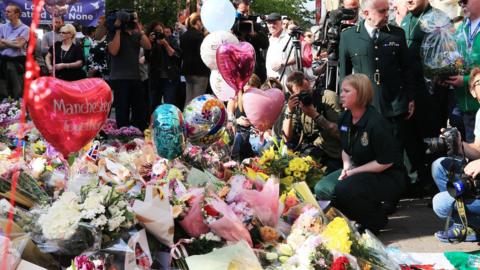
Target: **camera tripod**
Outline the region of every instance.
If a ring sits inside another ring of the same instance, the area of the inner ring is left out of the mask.
[[[291,45],[286,59],[284,65],[282,72],[280,76],[279,81],[282,81],[284,75],[287,68],[287,65],[291,55],[292,51],[295,50],[295,59],[296,67],[298,71],[303,71],[301,51],[301,45],[300,41],[297,36],[291,35],[290,36],[290,37],[282,51],[284,54],[287,49],[291,41],[292,43],[292,47]]]

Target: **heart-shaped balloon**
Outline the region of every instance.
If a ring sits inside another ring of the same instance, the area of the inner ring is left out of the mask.
[[[65,81],[51,77],[42,77],[32,82],[31,86],[27,99],[27,107],[30,115],[36,127],[47,141],[66,158],[71,153],[79,150],[93,139],[102,127],[108,116],[112,102],[112,93],[109,86],[103,80],[96,78],[85,79],[72,82]]]
[[[222,101],[227,101],[235,97],[236,93],[236,91],[225,82],[218,70],[212,70],[210,76],[210,85],[211,87],[213,92],[218,99]]]
[[[255,62],[255,51],[251,44],[247,42],[241,42],[237,44],[226,43],[219,46],[216,53],[216,57],[218,69],[224,80],[238,93],[247,83],[253,73]]]
[[[281,90],[273,88],[266,90],[262,90],[254,88],[250,88],[247,92],[243,94],[243,107],[247,117],[254,127],[261,131],[265,131],[271,128],[277,119],[281,112],[284,105],[285,98],[284,94]]]

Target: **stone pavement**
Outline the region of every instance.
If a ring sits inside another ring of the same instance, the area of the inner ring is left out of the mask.
[[[389,222],[386,228],[380,233],[379,238],[386,246],[398,248],[405,252],[433,252],[462,251],[467,252],[480,250],[480,246],[476,243],[461,243],[457,244],[443,243],[435,239],[434,233],[439,230],[443,230],[445,225],[444,221],[436,217],[432,209],[428,205],[431,201],[430,197],[423,199],[402,199],[399,205],[398,211],[389,217]]]

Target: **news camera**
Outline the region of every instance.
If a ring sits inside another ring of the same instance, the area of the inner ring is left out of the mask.
[[[107,28],[109,32],[115,32],[116,28],[114,24],[117,19],[121,21],[121,23],[122,23],[120,27],[122,30],[135,28],[135,12],[132,10],[122,9],[120,10],[114,10],[109,12],[106,17],[106,22]]]

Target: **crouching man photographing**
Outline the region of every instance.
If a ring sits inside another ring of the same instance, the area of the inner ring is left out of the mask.
[[[480,235],[478,232],[480,228],[480,123],[480,109],[476,115],[476,119],[474,132],[475,138],[474,142],[470,144],[465,142],[461,142],[460,136],[456,136],[458,141],[457,145],[460,156],[464,156],[469,162],[453,157],[446,157],[436,160],[432,165],[432,175],[436,184],[440,191],[433,199],[433,211],[441,218],[447,219],[451,215],[453,222],[446,230],[435,233],[435,237],[443,242],[457,242],[461,241],[474,242],[480,241]],[[470,91],[473,97],[480,101],[480,68],[477,67],[472,70],[470,77]]]
[[[327,173],[334,171],[342,167],[340,138],[338,129],[336,123],[341,109],[338,102],[338,98],[335,92],[329,90],[317,91],[312,91],[306,76],[301,72],[296,71],[288,76],[286,84],[290,94],[284,113],[282,125],[282,135],[291,148],[305,155],[309,155],[317,159],[327,167]]]

